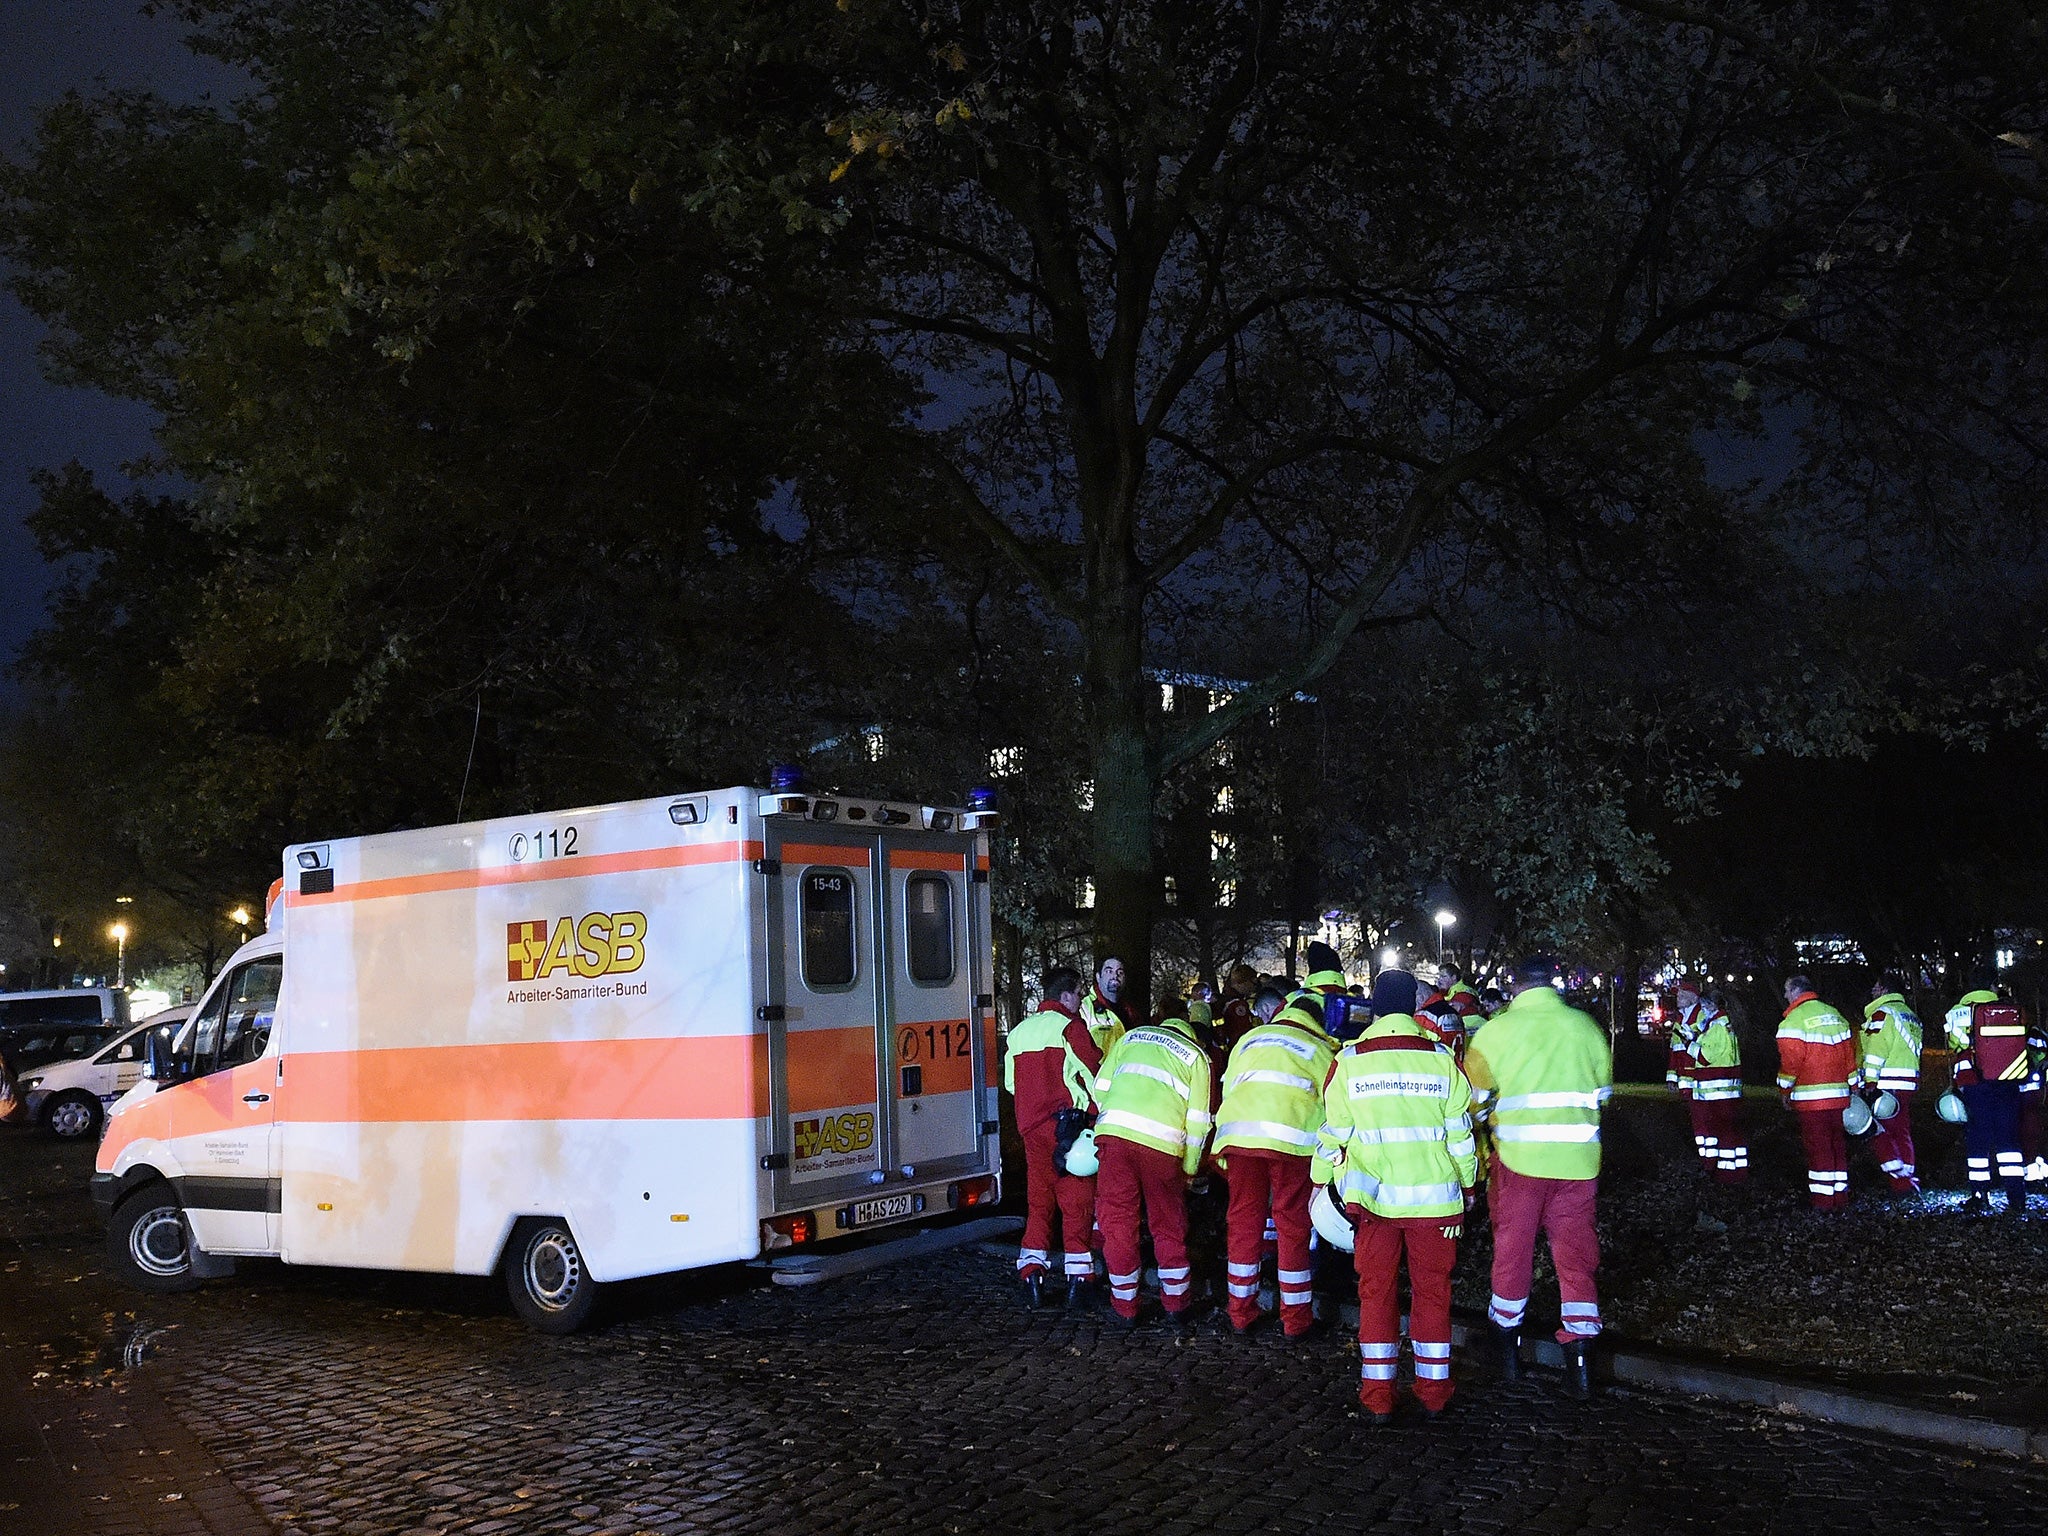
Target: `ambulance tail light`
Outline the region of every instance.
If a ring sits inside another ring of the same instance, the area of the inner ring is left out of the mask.
[[[813,1216],[807,1212],[770,1218],[762,1223],[763,1249],[777,1249],[795,1247],[811,1242],[817,1236]]]
[[[996,1198],[996,1180],[992,1177],[986,1176],[957,1182],[948,1187],[952,1208],[957,1210],[992,1204]]]

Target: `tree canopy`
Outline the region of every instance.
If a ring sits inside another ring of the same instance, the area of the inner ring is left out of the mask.
[[[1771,6],[1207,3],[533,0],[185,0],[196,40],[254,82],[236,103],[191,108],[125,92],[65,101],[1,184],[0,237],[62,377],[153,403],[174,498],[113,495],[72,473],[50,478],[38,534],[76,574],[27,666],[81,715],[102,826],[164,882],[251,880],[289,836],[624,795],[676,780],[731,780],[808,750],[837,773],[969,776],[1028,733],[1061,761],[1013,856],[1040,913],[1084,870],[1095,881],[1094,940],[1146,969],[1173,806],[1231,737],[1303,689],[1332,705],[1318,776],[1364,806],[1425,774],[1396,860],[1384,825],[1295,840],[1397,884],[1475,844],[1529,932],[1571,929],[1595,891],[1653,881],[1645,804],[1700,808],[1749,753],[1854,750],[1877,728],[1964,728],[1945,678],[1997,674],[1976,715],[2023,714],[2036,692],[1993,633],[1896,634],[1871,611],[1930,591],[1981,614],[2037,601],[2031,551],[2042,480],[2042,22],[2013,0],[1927,9],[1873,0]],[[1197,718],[1150,707],[1158,677],[1182,670],[1239,681]],[[888,767],[834,747],[879,724],[893,742]],[[1417,749],[1373,721],[1440,719]]]

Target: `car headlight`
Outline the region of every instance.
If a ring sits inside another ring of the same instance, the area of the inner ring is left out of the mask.
[[[18,1085],[22,1090],[26,1091],[40,1087],[44,1078],[38,1074],[31,1074],[22,1078]]]

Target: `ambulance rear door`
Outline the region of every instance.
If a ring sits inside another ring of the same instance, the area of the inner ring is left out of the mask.
[[[771,819],[763,830],[767,928],[764,1018],[768,1030],[771,1070],[773,1201],[777,1211],[822,1207],[876,1194],[895,1166],[887,1161],[879,1038],[884,981],[879,961],[875,834],[868,830],[803,822],[783,827]]]
[[[974,845],[966,839],[893,832],[882,835],[880,852],[888,1058],[887,1090],[892,1166],[906,1179],[954,1178],[982,1171],[986,1040],[981,1021],[988,1005],[983,904],[976,899]]]

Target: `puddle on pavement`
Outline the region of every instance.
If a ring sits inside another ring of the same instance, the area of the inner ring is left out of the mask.
[[[171,1330],[164,1326],[139,1322],[117,1329],[103,1341],[98,1354],[98,1364],[106,1370],[131,1370],[137,1368],[154,1355]]]

